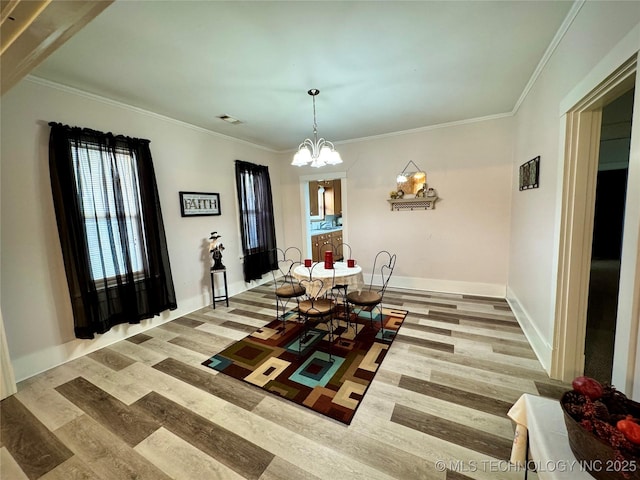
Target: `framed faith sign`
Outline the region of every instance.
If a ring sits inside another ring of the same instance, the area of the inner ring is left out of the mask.
[[[200,216],[212,216],[221,215],[220,202],[219,193],[189,192],[179,192],[180,199],[181,215],[183,217]]]

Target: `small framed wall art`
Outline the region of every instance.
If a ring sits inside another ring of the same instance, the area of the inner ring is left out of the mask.
[[[519,189],[520,191],[539,187],[540,156],[538,156],[533,159],[525,163],[520,166],[519,175]]]
[[[202,216],[212,216],[221,215],[220,202],[219,193],[190,192],[179,192],[180,199],[181,217]]]

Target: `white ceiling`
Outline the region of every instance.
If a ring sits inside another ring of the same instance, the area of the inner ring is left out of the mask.
[[[319,135],[336,142],[512,112],[572,5],[572,1],[255,1],[143,1],[117,0],[35,69],[31,74],[278,151],[291,150],[312,133],[312,101],[306,90],[317,88],[322,92],[316,99]],[[224,113],[245,122],[234,127],[217,118]]]

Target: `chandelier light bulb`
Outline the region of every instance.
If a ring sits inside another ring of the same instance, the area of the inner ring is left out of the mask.
[[[330,156],[329,159],[328,164],[333,165],[339,164],[343,162],[342,161],[340,154],[336,151],[335,150],[330,152]]]
[[[321,148],[319,157],[326,163],[330,163],[328,162],[331,156],[332,152],[331,148],[330,148],[326,145]]]

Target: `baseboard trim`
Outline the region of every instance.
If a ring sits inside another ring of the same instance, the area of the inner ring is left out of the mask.
[[[96,336],[93,340],[86,340],[75,339],[60,345],[53,346],[16,358],[11,359],[16,382],[20,382],[38,374],[123,340],[139,334],[193,312],[212,304],[210,288],[208,288],[199,295],[186,299],[178,300],[178,309],[171,311],[165,311],[160,315],[143,321],[139,324],[119,324],[104,334]],[[228,285],[228,296],[231,297],[262,284],[271,280],[270,275],[265,275],[264,278],[248,284],[241,280]],[[217,306],[226,307],[223,302],[217,301]]]
[[[550,374],[551,361],[552,355],[552,346],[542,335],[531,318],[522,305],[513,291],[507,287],[507,292],[506,299],[514,315],[536,355],[539,361],[542,365],[547,374]]]
[[[410,277],[402,277],[393,275],[389,285],[393,287],[435,292],[460,294],[486,296],[500,298],[505,298],[506,288],[505,284],[497,284],[446,280],[422,278]]]
[[[211,294],[208,288],[199,295],[186,299],[180,300],[178,309],[144,321],[137,325],[123,324],[116,326],[106,333],[98,336],[93,340],[83,340],[75,339],[60,345],[50,347],[12,360],[16,382],[20,382],[45,371],[123,340],[176,319],[211,304]],[[494,284],[393,276],[389,286],[417,290],[505,298],[506,286],[501,284]],[[228,295],[231,297],[272,280],[268,275],[264,278],[247,284],[243,281],[238,281],[228,285]]]
[[[93,340],[82,339],[74,339],[61,345],[51,346],[12,360],[16,381],[19,382],[66,363],[133,336],[139,334],[180,317],[189,312],[175,310],[171,312],[164,312],[159,316],[144,320],[139,324],[121,324],[114,327],[106,333],[97,336]]]

